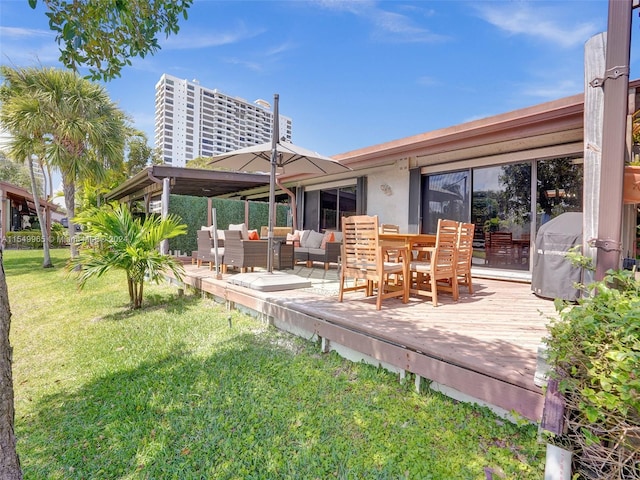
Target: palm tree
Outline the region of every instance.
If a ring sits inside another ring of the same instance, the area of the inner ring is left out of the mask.
[[[0,113],[0,121],[9,131],[13,135],[10,144],[10,155],[16,160],[26,162],[28,166],[32,195],[41,232],[43,247],[43,268],[53,267],[50,255],[49,233],[40,206],[39,188],[36,182],[33,166],[34,157],[38,154],[42,154],[43,150],[42,135],[42,115],[41,106],[36,96],[31,94],[28,90],[28,83],[20,71],[5,71],[5,67],[2,67],[2,73],[7,80],[0,90],[0,99],[2,106]]]
[[[187,226],[180,223],[179,217],[171,215],[164,219],[154,216],[148,216],[144,221],[134,218],[126,205],[121,204],[114,207],[110,205],[88,210],[76,217],[75,221],[84,227],[83,235],[79,237],[82,246],[80,255],[71,259],[68,268],[78,270],[79,287],[83,287],[88,279],[101,275],[112,269],[120,269],[126,272],[130,301],[133,309],[141,308],[143,297],[144,277],[157,283],[162,280],[164,272],[171,271],[179,281],[184,273],[183,265],[173,257],[159,253],[158,248],[161,241],[187,233]]]
[[[28,123],[18,111],[14,111],[10,121],[15,130],[31,136],[34,142],[41,142],[44,163],[58,169],[62,175],[64,197],[69,221],[69,234],[71,241],[71,257],[78,256],[75,240],[75,226],[72,220],[75,216],[75,192],[77,182],[87,178],[102,179],[106,169],[114,166],[121,167],[123,161],[125,140],[128,132],[126,116],[110,99],[103,87],[80,77],[74,72],[51,68],[26,68],[14,69],[2,65],[0,72],[5,79],[3,104],[5,98],[16,103],[23,101],[25,96],[32,98],[39,108],[28,112],[32,117]]]

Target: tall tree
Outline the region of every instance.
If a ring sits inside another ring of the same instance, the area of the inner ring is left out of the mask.
[[[126,164],[126,171],[127,177],[131,177],[143,170],[147,165],[153,162],[154,150],[148,144],[147,136],[142,131],[133,131],[127,142],[127,148],[128,152]]]
[[[14,69],[2,65],[0,72],[5,80],[1,93],[3,102],[2,120],[12,133],[16,133],[25,144],[31,140],[34,149],[40,145],[44,161],[59,170],[62,176],[65,205],[69,219],[69,233],[72,257],[78,256],[75,241],[75,226],[72,219],[75,215],[76,183],[87,178],[102,179],[107,168],[113,165],[122,166],[124,145],[127,133],[126,116],[110,99],[104,88],[80,77],[76,73],[53,68],[28,68]]]
[[[7,480],[22,480],[22,475],[19,458],[16,449],[16,439],[14,431],[14,400],[12,370],[12,349],[9,339],[11,314],[6,281],[3,263],[2,250],[0,250],[0,478]]]
[[[4,152],[0,151],[0,180],[29,190],[31,187],[30,177],[27,165],[23,163],[23,159],[17,160],[15,161],[7,156]],[[38,184],[40,186],[39,181]]]
[[[31,91],[28,79],[24,72],[17,70],[5,70],[4,66],[0,67],[2,75],[6,77],[6,81],[0,88],[0,100],[2,104],[0,108],[0,121],[11,134],[10,151],[13,158],[23,160],[28,166],[32,195],[40,228],[43,246],[43,268],[53,268],[50,255],[49,234],[44,216],[41,208],[39,186],[36,181],[33,165],[34,159],[42,156],[44,151],[44,143],[43,134],[45,121],[37,92]]]
[[[70,0],[42,0],[46,7],[50,27],[56,34],[56,39],[61,51],[60,61],[68,68],[76,71],[83,66],[89,67],[90,78],[94,80],[102,79],[106,81],[120,75],[122,67],[131,65],[131,57],[144,57],[159,51],[158,35],[163,32],[166,37],[179,31],[178,22],[181,16],[187,20],[187,10],[194,0],[112,0],[104,1]],[[39,0],[29,0],[30,7],[35,8]]]

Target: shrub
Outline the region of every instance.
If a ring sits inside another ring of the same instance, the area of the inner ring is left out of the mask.
[[[606,278],[586,288],[587,295],[575,305],[557,301],[560,318],[550,323],[548,344],[549,361],[559,382],[559,388],[566,398],[565,426],[566,434],[551,441],[574,451],[574,469],[586,478],[606,478],[611,479],[640,478],[640,284],[631,271],[608,271]]]
[[[169,251],[178,250],[187,254],[197,249],[197,231],[202,226],[207,224],[208,215],[207,208],[207,199],[203,197],[171,195],[169,211],[180,217],[182,222],[188,226],[186,235],[171,239],[169,245]],[[213,198],[212,205],[216,209],[218,229],[227,229],[230,224],[245,223],[245,201],[239,200]],[[268,226],[268,203],[262,202],[248,201],[249,217],[248,228],[259,230],[261,226]],[[288,219],[289,205],[279,204],[276,209],[277,225],[286,226]]]
[[[42,248],[43,244],[42,238],[42,234],[40,230],[24,230],[20,231],[10,231],[5,233],[5,246],[8,248],[30,248],[37,249]]]

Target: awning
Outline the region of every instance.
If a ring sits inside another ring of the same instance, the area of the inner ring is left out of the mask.
[[[118,187],[109,192],[105,197],[107,201],[117,200],[123,202],[143,199],[145,195],[150,194],[152,198],[161,195],[163,179],[170,178],[170,194],[210,197],[219,197],[263,187],[269,184],[269,174],[244,173],[175,167],[160,165],[148,167]]]

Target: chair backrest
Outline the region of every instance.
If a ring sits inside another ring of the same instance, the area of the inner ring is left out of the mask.
[[[356,216],[343,217],[342,222],[343,241],[342,242],[342,268],[361,268],[367,265],[374,266],[378,260],[378,233],[379,229],[377,216],[355,215]]]
[[[238,230],[224,230],[225,243],[225,247],[236,245],[241,247],[242,241],[243,241],[242,236],[242,231]]]
[[[458,222],[453,220],[439,219],[438,223],[436,241],[436,258],[432,262],[432,272],[438,277],[442,275],[446,275],[453,274],[457,260],[457,249],[458,227]]]
[[[210,253],[213,244],[210,231],[208,230],[197,230],[197,241],[198,251],[201,252]]]
[[[494,247],[504,247],[508,246],[509,247],[513,245],[512,232],[489,232],[489,246],[493,248]]]
[[[399,227],[398,225],[390,224],[381,224],[379,228],[380,228],[380,233],[399,233]]]
[[[460,223],[458,228],[457,247],[457,267],[459,271],[466,271],[470,270],[473,253],[473,241],[475,229],[475,225],[470,223]]]

